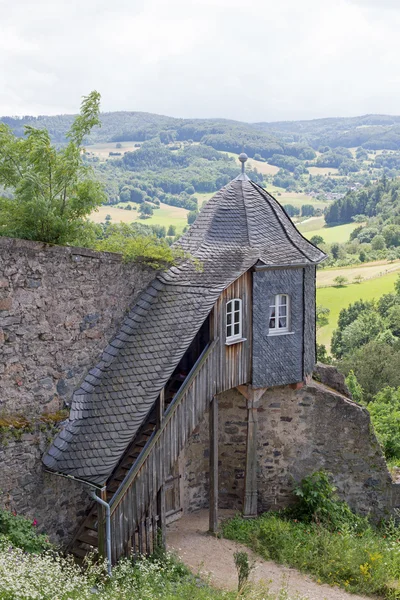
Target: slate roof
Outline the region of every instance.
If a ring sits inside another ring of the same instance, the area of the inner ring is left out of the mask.
[[[298,232],[288,216],[276,200],[262,188],[242,174],[223,188],[207,203],[190,229],[178,242],[182,248],[200,261],[202,266],[200,270],[189,259],[157,276],[141,296],[121,327],[115,338],[105,349],[99,363],[89,372],[81,386],[74,394],[70,416],[65,428],[58,434],[43,460],[47,468],[100,485],[104,484],[114,469],[166,383],[223,290],[250,268],[260,261],[268,266],[308,265],[318,263],[326,256]]]

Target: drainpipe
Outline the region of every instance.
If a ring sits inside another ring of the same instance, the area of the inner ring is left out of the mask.
[[[108,576],[111,577],[112,575],[112,571],[111,548],[111,518],[110,505],[101,498],[93,491],[92,496],[93,499],[100,504],[105,507],[106,511],[106,546],[107,562],[107,566]]]

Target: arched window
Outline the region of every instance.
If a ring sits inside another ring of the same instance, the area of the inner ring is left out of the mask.
[[[236,298],[227,302],[226,307],[226,341],[228,342],[242,338],[242,300]]]
[[[284,333],[289,331],[290,323],[290,297],[286,294],[278,294],[274,296],[271,296],[269,310],[269,333],[272,334]]]

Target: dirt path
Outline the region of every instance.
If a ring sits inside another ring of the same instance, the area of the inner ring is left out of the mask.
[[[195,573],[200,572],[211,578],[211,582],[218,588],[233,590],[237,587],[237,574],[233,558],[233,553],[239,549],[247,551],[257,564],[252,577],[253,581],[263,581],[269,583],[271,592],[277,592],[283,585],[287,585],[290,594],[298,594],[310,600],[367,600],[367,597],[350,594],[338,588],[318,584],[295,569],[282,566],[270,561],[266,561],[255,555],[246,547],[226,539],[218,539],[207,534],[208,524],[208,511],[203,510],[184,517],[167,527],[167,541],[168,549],[175,551],[186,565]],[[229,516],[229,512],[221,511],[223,517]]]

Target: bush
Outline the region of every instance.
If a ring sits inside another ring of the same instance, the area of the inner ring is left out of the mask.
[[[38,533],[36,520],[28,519],[22,516],[16,515],[6,510],[0,509],[0,543],[5,546],[17,547],[29,553],[39,553],[51,547],[46,535]]]
[[[387,387],[378,393],[374,399],[368,406],[375,432],[382,446],[387,459],[400,459],[400,388]]]

